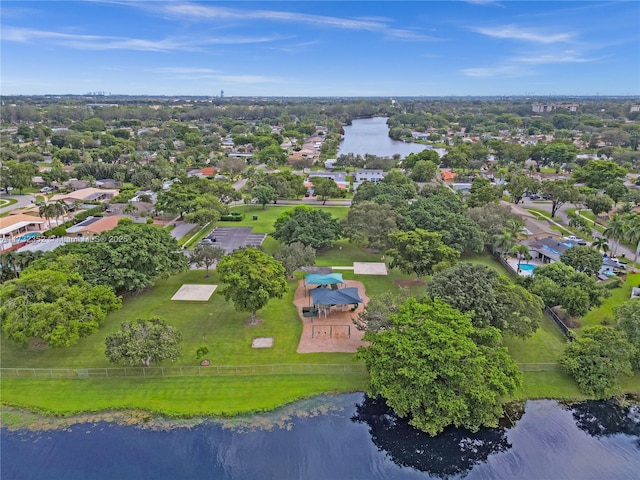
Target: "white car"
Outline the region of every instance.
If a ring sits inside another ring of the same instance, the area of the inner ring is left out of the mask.
[[[587,242],[584,240],[574,235],[571,235],[563,237],[563,240],[570,241],[579,245],[583,246],[587,245]]]

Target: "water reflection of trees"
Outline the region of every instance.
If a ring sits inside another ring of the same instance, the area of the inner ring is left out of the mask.
[[[578,427],[590,435],[595,437],[619,434],[625,434],[638,436],[637,444],[640,449],[640,405],[621,406],[614,400],[607,401],[587,401],[577,404],[571,406],[573,417]]]
[[[466,475],[475,465],[485,462],[489,455],[505,451],[512,447],[507,441],[505,429],[483,429],[477,433],[472,433],[467,430],[450,428],[434,438],[410,426],[408,422],[396,416],[381,398],[374,399],[365,396],[364,401],[356,406],[356,414],[351,421],[367,424],[373,442],[380,451],[385,451],[388,457],[398,465],[413,468],[441,478],[457,475]]]

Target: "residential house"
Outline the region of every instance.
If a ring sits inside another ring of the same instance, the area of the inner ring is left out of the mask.
[[[330,170],[334,168],[337,161],[337,159],[327,159],[324,163],[324,165],[325,169]]]
[[[577,245],[572,242],[566,241],[559,241],[553,238],[542,238],[524,242],[528,246],[532,259],[543,264],[547,264],[559,261],[562,253],[567,249]]]
[[[355,170],[355,182],[360,183],[365,182],[363,181],[368,181],[376,183],[382,180],[386,176],[386,172],[382,170],[367,169]]]
[[[334,182],[339,183],[339,182],[344,183],[346,182],[346,172],[339,172],[317,171],[310,172],[308,177],[311,182],[313,178],[328,178],[334,180]]]
[[[118,187],[118,183],[116,180],[112,179],[101,179],[95,181],[95,186],[104,189],[117,189]]]
[[[55,202],[61,200],[68,204],[72,204],[78,201],[83,202],[81,201],[105,202],[120,192],[116,189],[83,188],[69,193],[62,193],[54,195],[50,200],[50,202]]]
[[[22,214],[17,214],[4,217],[0,217],[0,251],[9,250],[19,247],[32,237],[37,235],[44,230],[42,226],[46,223],[46,219],[38,217]]]
[[[88,237],[93,237],[99,235],[116,227],[120,219],[125,217],[117,215],[105,217],[89,217],[83,221],[67,229],[67,236]]]

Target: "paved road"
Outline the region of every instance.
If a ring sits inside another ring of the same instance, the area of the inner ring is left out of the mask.
[[[25,207],[32,206],[35,200],[35,196],[30,194],[20,195],[6,195],[2,194],[0,198],[5,199],[14,199],[18,202],[0,209],[0,214],[6,213],[16,209]]]
[[[550,213],[551,211],[551,202],[532,201],[528,199],[524,199],[519,205],[528,208],[533,208],[546,211]],[[566,226],[569,222],[567,211],[573,208],[577,208],[572,203],[566,203],[560,207],[556,213],[556,217],[561,225]],[[616,255],[619,256],[623,255],[628,259],[633,260],[636,252],[623,245],[619,245],[616,250]],[[602,237],[603,235],[593,228],[592,235],[595,238]],[[615,241],[609,240],[609,248],[613,250]]]
[[[181,239],[197,226],[197,224],[191,223],[176,223],[176,225],[170,232],[171,236],[177,240]]]

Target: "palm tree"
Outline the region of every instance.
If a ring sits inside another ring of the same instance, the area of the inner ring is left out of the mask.
[[[51,223],[51,218],[55,218],[57,210],[54,204],[46,203],[48,204],[41,205],[39,209],[39,215],[40,217],[44,217],[49,223],[49,229],[51,229],[52,228]]]
[[[58,201],[52,204],[51,203],[53,215],[55,216],[57,225],[59,225],[58,217],[62,216],[64,222],[64,216],[67,210],[67,208],[66,204],[62,201]]]
[[[495,241],[493,245],[495,249],[499,249],[506,258],[507,254],[516,243],[516,238],[510,233],[505,229],[502,234],[496,237]]]
[[[620,240],[625,236],[626,226],[625,222],[621,216],[617,214],[614,214],[603,233],[606,238],[615,240],[614,246],[612,254],[614,258],[615,257]]]
[[[637,244],[633,263],[633,267],[635,272],[635,265],[637,262],[640,251],[640,214],[632,214],[624,217],[625,225],[625,229],[624,238],[629,241]]]
[[[67,204],[62,200],[58,200],[55,204],[62,217],[64,223],[65,219],[65,215],[69,212],[69,208]]]
[[[608,239],[604,237],[598,237],[596,238],[595,238],[591,245],[591,246],[600,250],[604,253],[608,252],[610,250],[608,242]]]
[[[632,213],[633,211],[633,205],[629,202],[627,202],[623,204],[617,209],[617,212],[621,214],[625,214]]]
[[[529,260],[532,258],[528,246],[524,244],[519,244],[513,247],[512,247],[511,251],[512,253],[516,253],[518,256],[518,272],[520,272],[520,267],[522,258],[523,259]]]
[[[522,230],[525,225],[524,221],[521,219],[512,219],[507,222],[505,229],[513,238],[517,240],[519,236],[522,232]]]

